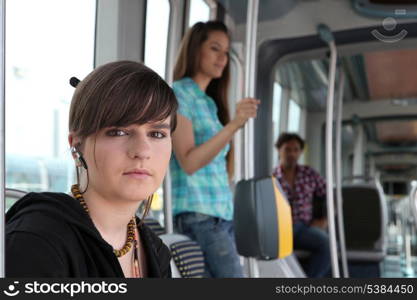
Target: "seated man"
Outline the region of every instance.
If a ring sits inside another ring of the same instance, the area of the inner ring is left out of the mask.
[[[328,235],[324,229],[328,226],[325,216],[321,213],[320,219],[313,219],[313,198],[325,200],[326,190],[326,185],[324,179],[311,167],[299,165],[297,162],[304,148],[304,141],[298,134],[282,133],[279,137],[275,145],[279,153],[280,163],[274,172],[274,176],[278,179],[287,197],[292,209],[294,244],[294,248],[307,250],[311,252],[311,256],[306,271],[308,277],[323,277],[327,275],[330,270],[330,257],[329,240]]]

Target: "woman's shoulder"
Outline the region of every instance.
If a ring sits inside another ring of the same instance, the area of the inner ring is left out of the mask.
[[[190,97],[195,98],[201,97],[204,94],[193,79],[189,77],[184,77],[174,82],[173,83],[173,90],[178,99],[180,101],[185,99],[181,99],[183,98],[189,99]]]
[[[93,253],[85,253],[93,249],[97,249],[99,247],[89,248],[92,244],[100,246],[105,251],[107,246],[103,241],[94,225],[77,200],[66,194],[60,193],[31,193],[17,201],[7,213],[6,222],[6,248],[7,260],[9,267],[7,271],[7,276],[25,277],[29,276],[36,277],[61,277],[86,276],[84,261],[85,257],[91,257]]]
[[[185,77],[173,83],[173,90],[175,94],[179,104],[178,110],[177,112],[190,120],[194,120],[195,106],[195,101],[198,97],[198,91],[195,87],[195,83],[190,77]]]
[[[31,232],[17,230],[19,231],[13,231],[6,235],[6,245],[5,249],[7,261],[6,266],[6,273],[7,277],[65,277],[66,271],[66,266],[63,253],[65,252],[59,250],[61,249],[59,242],[50,236],[45,236],[41,234],[37,234],[36,231]]]
[[[194,82],[193,81],[190,77],[184,77],[180,79],[173,82],[173,87],[174,89],[189,88],[193,87]]]
[[[69,195],[62,193],[56,193],[46,192],[44,193],[29,193],[20,199],[10,208],[6,214],[6,234],[11,235],[18,232],[25,232],[49,239],[53,240],[65,238],[72,233],[70,223],[77,222],[82,218],[82,208],[77,207],[78,202]]]
[[[7,276],[26,277],[34,276],[55,277],[61,277],[65,275],[64,249],[70,245],[76,237],[68,224],[62,216],[65,210],[65,202],[60,206],[58,201],[71,201],[71,197],[65,194],[55,193],[30,193],[17,201],[9,210],[6,215],[6,234]]]

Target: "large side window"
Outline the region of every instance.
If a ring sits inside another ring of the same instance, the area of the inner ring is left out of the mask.
[[[145,64],[159,74],[163,78],[165,78],[166,66],[167,45],[169,28],[170,7],[169,0],[148,0],[146,8],[145,55],[144,60]],[[164,213],[163,209],[164,197],[164,192],[161,186],[154,195],[151,207],[152,215],[160,224],[164,224]]]
[[[273,141],[274,145],[277,140],[280,133],[281,128],[280,127],[280,119],[282,99],[282,89],[279,83],[275,82],[273,88],[273,113],[272,117],[273,125]],[[278,163],[278,156],[276,152],[272,152],[274,153],[273,160],[273,166],[276,166]]]
[[[96,0],[78,0],[66,1],[44,0],[31,1],[25,0],[7,1],[6,14],[6,142],[6,187],[29,191],[55,191],[66,192],[74,181],[74,165],[71,158],[68,142],[68,122],[69,106],[74,90],[69,84],[69,78],[75,76],[82,79],[93,69],[94,59],[95,16]]]
[[[163,78],[165,78],[166,54],[167,49],[168,31],[170,9],[169,0],[151,0],[147,1],[146,10],[146,20],[145,43],[145,55],[144,60],[145,64],[159,74]]]
[[[190,0],[190,4],[189,19],[188,26],[191,27],[196,23],[199,22],[205,22],[209,20],[210,18],[210,9],[207,3],[203,0]]]
[[[299,132],[300,128],[301,114],[301,109],[300,107],[294,100],[290,99],[289,104],[288,123],[288,131],[291,132]]]

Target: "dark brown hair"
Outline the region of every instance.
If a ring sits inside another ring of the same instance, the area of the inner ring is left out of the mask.
[[[69,117],[69,130],[82,140],[97,133],[103,128],[115,126],[127,126],[133,124],[144,124],[148,122],[162,121],[171,116],[171,131],[175,131],[176,123],[176,112],[178,105],[176,98],[172,90],[164,80],[156,73],[141,63],[130,61],[119,61],[106,64],[97,68],[78,84],[72,99]],[[141,225],[150,208],[153,196],[148,199],[145,207],[143,217],[139,225]]]
[[[175,130],[176,124],[176,112],[178,104],[173,91],[159,75],[141,63],[130,61],[119,61],[106,64],[97,68],[78,84],[72,99],[69,117],[69,130],[82,139],[96,133],[103,128],[115,126],[127,126],[133,124],[144,124],[148,122],[161,121],[171,116],[171,131]]]
[[[210,33],[214,31],[220,31],[226,34],[230,39],[227,27],[222,22],[216,21],[209,21],[205,23],[201,22],[196,23],[186,34],[182,41],[174,70],[174,80],[178,80],[184,77],[193,77],[198,70],[200,55],[200,50],[202,45],[208,38]],[[227,89],[228,91],[229,82],[230,64],[228,60],[221,77],[219,78],[212,79],[206,90],[206,94],[213,98],[217,106],[219,119],[223,125],[227,124],[230,120],[228,108]]]
[[[224,33],[228,36],[230,41],[230,36],[226,26],[221,21],[210,21],[206,22],[198,22],[190,28],[184,37],[181,43],[179,52],[174,70],[174,80],[179,80],[185,77],[193,77],[198,70],[200,55],[200,50],[202,45],[208,38],[211,32],[219,31]],[[228,93],[230,70],[230,62],[229,58],[220,78],[215,78],[211,80],[206,90],[206,94],[212,98],[216,104],[218,112],[218,117],[221,123],[225,125],[230,121],[230,117],[228,107]],[[231,176],[233,172],[233,162],[232,158],[233,150],[232,146],[227,156],[229,176]]]
[[[281,133],[275,145],[275,146],[278,150],[286,143],[290,141],[295,140],[299,143],[301,150],[303,150],[305,145],[305,143],[303,139],[297,134],[295,133],[290,133],[284,132],[282,133]]]

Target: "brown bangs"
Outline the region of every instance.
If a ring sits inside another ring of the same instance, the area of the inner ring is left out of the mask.
[[[176,98],[172,90],[162,78],[156,73],[142,64],[130,61],[120,61],[101,66],[91,73],[78,85],[71,104],[70,114],[69,129],[80,137],[86,137],[97,132],[103,128],[115,126],[127,126],[133,124],[144,124],[150,122],[162,121],[171,116],[171,130],[174,131],[176,126],[176,112],[178,105]]]
[[[165,87],[166,83],[155,73],[153,78],[144,74],[140,74],[134,73],[121,78],[113,83],[107,95],[103,100],[103,108],[98,110],[97,118],[98,130],[106,127],[115,126],[126,126],[132,124],[144,124],[150,122],[160,121],[164,120],[173,114],[174,108],[172,104],[175,97],[170,88]]]

